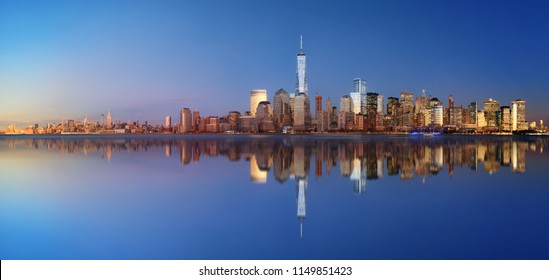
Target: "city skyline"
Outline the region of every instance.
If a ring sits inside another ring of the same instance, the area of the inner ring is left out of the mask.
[[[502,106],[511,106],[511,101],[521,98],[528,101],[527,118],[529,122],[547,118],[545,93],[549,90],[549,82],[543,76],[549,72],[548,36],[549,24],[541,12],[545,3],[507,4],[494,7],[488,3],[481,3],[471,10],[472,3],[400,3],[396,5],[374,3],[360,3],[357,7],[374,11],[368,16],[352,18],[345,6],[351,2],[320,4],[306,1],[295,5],[288,3],[250,3],[234,13],[242,16],[252,11],[266,11],[264,21],[224,15],[223,9],[208,9],[207,4],[133,2],[128,13],[126,5],[101,2],[81,3],[4,3],[0,4],[0,36],[7,42],[0,45],[0,128],[15,123],[23,126],[29,124],[88,119],[99,122],[107,110],[113,111],[113,120],[127,120],[163,124],[166,116],[177,117],[181,108],[200,109],[202,115],[224,115],[231,111],[246,112],[250,89],[266,89],[271,103],[275,91],[281,88],[293,93],[295,82],[295,55],[301,46],[297,42],[301,33],[309,59],[305,83],[311,94],[318,92],[325,100],[329,98],[338,106],[338,99],[352,91],[351,80],[359,76],[366,80],[368,90],[387,97],[397,97],[401,92],[410,91],[417,97],[423,88],[428,94],[443,100],[452,95],[458,105],[465,105],[475,101],[479,104],[490,98],[498,100]],[[307,20],[290,27],[282,20],[297,13]],[[212,12],[205,19],[217,18],[210,26],[200,16]],[[272,23],[277,15],[281,16],[280,22]]]

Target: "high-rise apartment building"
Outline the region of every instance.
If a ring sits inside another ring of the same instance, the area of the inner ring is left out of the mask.
[[[267,90],[262,89],[258,89],[256,90],[252,90],[250,93],[250,111],[252,116],[255,116],[257,107],[260,102],[264,101],[268,101],[267,94]]]
[[[165,123],[165,127],[167,128],[171,127],[171,116],[166,116]]]

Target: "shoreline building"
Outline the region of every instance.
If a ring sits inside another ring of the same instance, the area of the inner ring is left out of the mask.
[[[352,98],[353,102],[353,106],[351,110],[352,113],[356,115],[356,114],[361,113],[366,114],[367,110],[367,103],[366,82],[361,78],[354,78],[353,81],[354,91],[348,94]]]
[[[505,131],[511,131],[512,127],[511,115],[511,111],[510,106],[501,106],[500,109],[501,113],[500,130]]]
[[[110,108],[109,108],[107,116],[107,127],[108,129],[112,128],[112,118],[110,110]]]
[[[272,107],[269,101],[263,101],[258,104],[258,106],[256,112],[256,120],[258,127],[258,131],[261,132],[274,132],[275,130],[272,117],[273,113],[272,112]]]
[[[354,107],[353,112],[356,114],[360,113],[364,114],[368,111],[367,104],[367,93],[366,82],[364,79],[360,78],[355,78],[353,81],[354,89],[353,93],[350,94],[353,99]]]
[[[251,115],[255,117],[257,108],[260,102],[264,101],[268,101],[267,94],[267,90],[263,89],[255,89],[257,90],[252,90],[250,93],[250,109]]]
[[[279,89],[274,96],[274,101],[273,116],[275,123],[275,127],[280,130],[285,126],[288,126],[292,124],[292,113],[290,109],[290,97],[288,93],[283,89]]]
[[[349,95],[345,95],[340,98],[340,109],[338,115],[338,129],[347,129],[354,121],[354,114],[352,111],[354,106],[353,104],[353,100]]]
[[[192,114],[190,109],[188,108],[182,108],[180,114],[180,130],[178,130],[182,133],[187,133],[192,131]]]
[[[300,37],[300,50],[298,54],[297,55],[297,67],[296,76],[297,80],[296,85],[295,92],[294,96],[290,96],[293,97],[300,93],[305,93],[303,94],[308,95],[308,88],[306,70],[306,55],[303,51],[303,45],[302,34]]]
[[[414,115],[413,117],[414,109],[414,93],[405,91],[400,93],[400,102],[402,106],[403,112],[403,124],[404,126],[413,127],[414,125]]]
[[[489,100],[484,101],[484,112],[485,116],[486,126],[493,128],[497,127],[497,123],[496,112],[497,111],[499,110],[500,106],[499,102],[491,98],[489,98]]]
[[[365,112],[362,112],[363,114],[370,111],[371,110],[376,110],[374,111],[378,112],[378,100],[379,94],[374,92],[368,92],[366,96],[367,96],[366,101],[366,107]]]
[[[527,130],[528,128],[528,124],[526,120],[525,113],[525,105],[526,101],[524,100],[518,99],[511,102],[511,109],[512,129],[513,131],[520,130]]]
[[[377,111],[380,115],[384,115],[385,114],[384,109],[385,109],[384,100],[384,96],[380,94],[379,94],[377,98]]]
[[[303,51],[303,43],[302,36],[300,36],[300,50],[297,56],[296,84],[295,93],[290,98],[290,109],[293,114],[293,125],[295,130],[308,130],[311,126],[311,120],[310,99],[308,95],[308,86],[306,70],[306,55]]]
[[[198,131],[198,127],[200,123],[200,113],[198,109],[194,109],[196,110],[193,112],[192,126],[192,130],[194,131]]]

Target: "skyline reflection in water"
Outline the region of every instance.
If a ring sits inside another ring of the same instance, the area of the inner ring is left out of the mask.
[[[99,186],[124,178],[117,186],[135,186],[134,192],[144,196],[134,200],[142,203],[147,196],[157,196],[160,204],[171,194],[150,190],[153,183],[158,181],[158,187],[192,183],[194,190],[178,188],[176,192],[184,192],[189,211],[210,211],[206,207],[222,208],[231,218],[230,202],[218,197],[215,204],[201,200],[200,188],[216,190],[226,192],[235,191],[234,197],[226,197],[245,204],[261,198],[263,194],[236,189],[245,177],[252,185],[292,185],[293,189],[293,207],[284,206],[285,211],[292,211],[298,223],[299,238],[287,233],[283,239],[298,248],[312,248],[318,245],[318,238],[336,244],[346,236],[356,243],[358,237],[353,234],[335,234],[338,230],[318,223],[320,218],[327,214],[335,225],[351,216],[355,224],[351,228],[363,229],[374,224],[357,222],[373,213],[369,207],[384,211],[392,203],[412,204],[403,197],[404,188],[393,194],[393,186],[400,188],[412,184],[440,186],[460,184],[484,186],[492,184],[506,188],[506,174],[524,174],[516,179],[533,186],[542,182],[539,178],[529,177],[529,156],[534,160],[534,174],[538,177],[544,150],[548,142],[546,138],[455,136],[433,137],[385,136],[210,136],[158,136],[26,137],[0,137],[0,152],[5,155],[2,167],[13,157],[16,167],[7,172],[19,173],[28,163],[17,165],[17,159],[30,159],[36,156],[36,161],[56,163],[54,159],[68,155],[84,155],[78,161],[72,162],[72,175],[86,177],[83,170],[96,173],[93,177]],[[230,259],[251,258],[304,258],[308,259],[325,258],[398,258],[539,258],[548,254],[535,252],[501,254],[497,251],[468,252],[438,252],[434,247],[422,253],[409,249],[384,252],[371,243],[370,252],[350,250],[346,252],[327,246],[324,253],[285,251],[262,244],[274,252],[257,252],[250,249],[240,253],[220,252],[210,249],[203,251],[162,253],[158,251],[126,255],[107,251],[97,255],[81,250],[77,253],[69,250],[63,258],[226,258]],[[418,210],[394,209],[389,211],[428,211],[421,208],[434,199],[441,200],[440,191],[431,190],[416,199],[426,199]],[[279,191],[270,189],[273,201],[257,207],[267,207],[263,211],[275,211],[292,200],[275,201]],[[66,175],[61,171],[56,176],[32,182],[37,188],[49,181],[62,186]],[[280,229],[267,231],[267,220],[260,220],[253,231],[257,234],[278,235]],[[240,226],[216,228],[207,234],[241,233],[243,222],[239,221]],[[437,231],[445,230],[436,224],[446,217],[415,218]],[[346,194],[384,201],[379,205],[341,198]],[[185,226],[203,223],[192,219],[179,203],[173,205],[188,222]],[[455,198],[443,198],[445,202],[470,204],[485,207],[474,198],[468,197],[461,202]],[[41,256],[12,253],[2,258],[56,258],[56,254]],[[271,213],[273,219],[291,229],[293,222]],[[15,180],[7,179],[2,192],[9,194],[8,186],[23,186]],[[378,226],[391,221],[372,216]],[[137,223],[125,225],[128,230],[146,226]],[[546,222],[536,225],[542,229],[541,233],[549,233]],[[328,199],[336,205],[325,206],[317,204]],[[345,203],[361,211],[347,212]],[[240,213],[234,219],[250,217],[251,213]],[[485,213],[474,213],[492,219],[491,210]],[[371,191],[367,187],[376,187],[373,196],[363,194]],[[136,162],[151,163],[147,167],[135,166]],[[439,206],[430,210],[443,212],[446,206]],[[210,239],[195,237],[204,243],[214,242]],[[470,177],[480,172],[490,177]],[[110,201],[107,208],[112,208],[117,203],[127,203]],[[326,213],[326,208],[332,207],[340,210]],[[70,227],[67,234],[78,240]],[[482,196],[489,195],[486,190],[477,190]],[[116,217],[127,213],[114,212],[110,214]],[[542,199],[547,197],[547,190],[542,189]],[[173,236],[165,241],[177,244]],[[152,219],[146,224],[160,226]],[[105,195],[105,190],[96,190],[98,195]],[[318,237],[315,229],[326,232]],[[135,241],[151,237],[144,234]],[[337,188],[336,192],[320,187]],[[507,193],[501,206],[508,202]],[[232,236],[237,245],[240,237]],[[105,171],[102,165],[115,170]],[[153,205],[151,209],[156,210],[161,206]],[[176,214],[161,212],[169,217]],[[527,205],[532,201],[518,201]],[[408,225],[415,230],[416,223]],[[177,169],[187,173],[177,174]],[[80,206],[70,205],[80,211]],[[224,219],[224,214],[214,219]],[[85,162],[94,162],[92,167]],[[211,218],[211,214],[200,214]],[[199,235],[205,232],[192,232]],[[279,242],[272,245],[280,247]]]
[[[411,179],[415,176],[425,177],[438,174],[446,166],[451,177],[455,168],[465,167],[475,171],[480,170],[491,174],[506,166],[513,172],[522,173],[526,172],[526,151],[542,153],[549,140],[544,138],[537,139],[502,137],[481,137],[431,138],[398,136],[389,138],[383,137],[366,138],[365,142],[361,138],[327,137],[314,138],[274,136],[264,137],[234,136],[227,139],[215,136],[189,137],[118,137],[112,136],[93,138],[75,137],[29,138],[9,138],[1,139],[9,149],[23,149],[27,148],[42,149],[64,153],[98,154],[110,162],[111,158],[121,152],[147,152],[152,148],[164,147],[166,157],[170,157],[177,153],[182,165],[199,164],[202,157],[225,157],[231,162],[245,160],[250,162],[250,180],[256,183],[266,183],[268,172],[272,170],[277,181],[282,183],[291,178],[308,176],[312,163],[315,177],[323,176],[323,169],[329,175],[333,168],[339,168],[340,174],[354,181],[375,180],[388,176],[398,176],[403,180]]]

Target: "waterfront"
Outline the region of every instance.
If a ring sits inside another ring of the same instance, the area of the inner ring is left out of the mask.
[[[212,136],[92,136],[0,137],[0,225],[1,259],[549,259],[549,220],[549,189],[546,182],[548,138],[542,137],[448,136],[427,137],[400,135],[262,136],[258,135]]]

